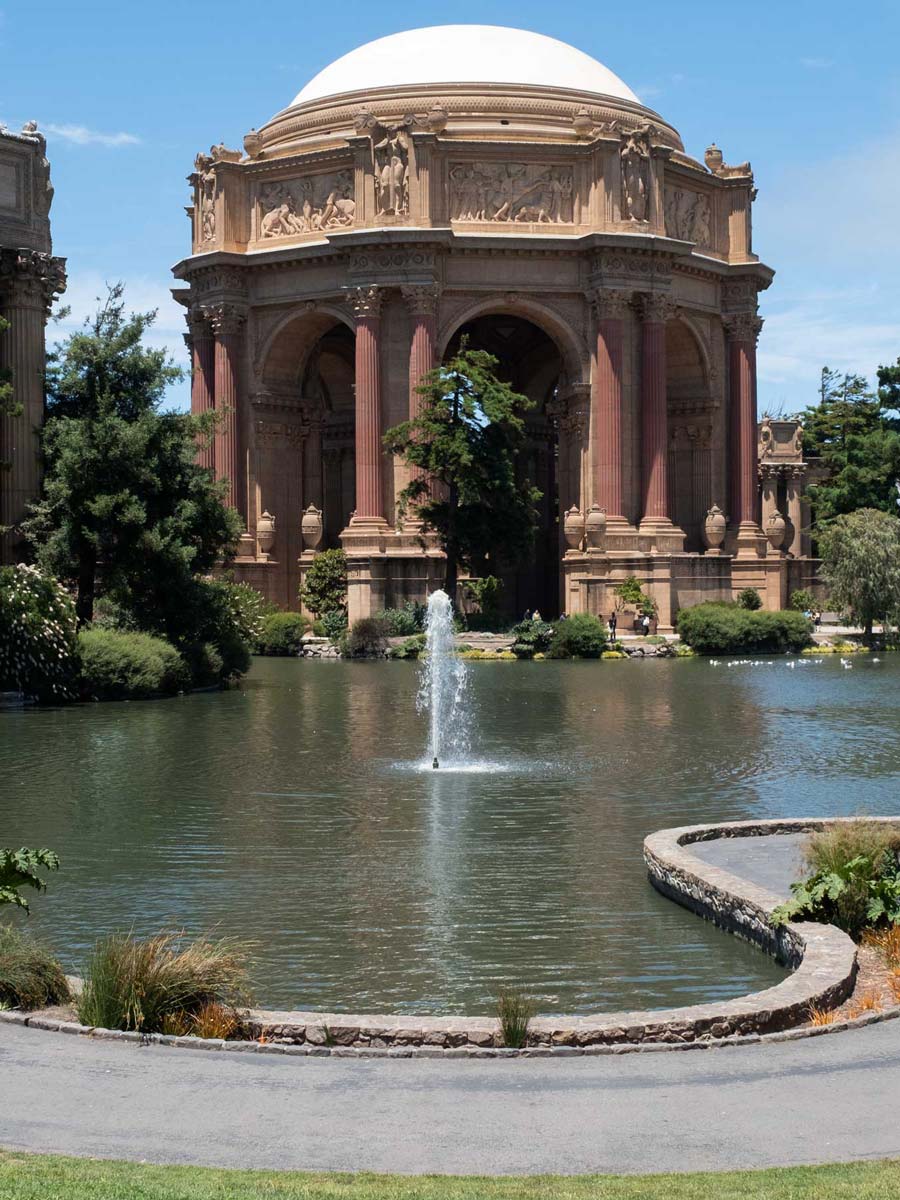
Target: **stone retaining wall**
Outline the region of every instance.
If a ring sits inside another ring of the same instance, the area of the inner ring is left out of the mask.
[[[504,1048],[499,1022],[493,1017],[431,1017],[289,1011],[251,1010],[247,1016],[252,1041],[206,1043],[198,1039],[151,1035],[146,1041],[217,1048],[317,1054],[465,1056],[482,1055],[621,1052],[644,1048],[690,1048],[773,1034],[777,1037],[799,1036],[800,1031],[787,1032],[807,1019],[809,1007],[834,1008],[851,994],[856,976],[856,945],[837,927],[808,922],[772,929],[766,916],[782,899],[699,859],[690,852],[690,843],[720,837],[747,837],[819,829],[828,822],[796,820],[695,826],[661,831],[644,840],[644,857],[654,886],[698,914],[751,941],[795,969],[789,977],[772,988],[740,998],[679,1008],[570,1016],[538,1016],[530,1023],[527,1049],[518,1052]],[[40,1028],[58,1028],[68,1032],[107,1033],[27,1014],[0,1014]],[[808,1036],[850,1025],[843,1024],[801,1031]],[[137,1042],[141,1035],[118,1035]]]

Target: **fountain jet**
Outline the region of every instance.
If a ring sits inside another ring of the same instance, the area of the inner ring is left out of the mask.
[[[432,768],[438,770],[441,763],[459,765],[465,760],[469,745],[467,713],[465,703],[467,677],[466,664],[455,652],[452,605],[446,593],[439,589],[429,596],[426,620],[426,651],[417,701],[418,710],[429,715],[429,739],[428,750]]]

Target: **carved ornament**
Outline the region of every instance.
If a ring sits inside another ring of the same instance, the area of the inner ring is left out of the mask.
[[[541,164],[471,161],[450,164],[450,220],[462,223],[512,223],[567,224],[574,220],[574,182],[571,168],[563,166],[545,167]]]
[[[400,216],[409,212],[409,126],[412,122],[409,117],[405,122],[385,126],[377,123],[369,129],[372,146],[376,210],[378,214]]]
[[[258,446],[281,447],[288,446],[293,449],[302,448],[305,439],[309,432],[309,427],[305,424],[301,424],[288,421],[277,421],[257,419],[255,423],[255,430],[256,442]]]
[[[651,322],[666,322],[677,316],[678,304],[667,294],[655,292],[644,294],[641,299],[641,310],[644,321]]]
[[[418,316],[435,317],[441,290],[435,285],[401,285],[401,293],[407,305],[411,315]]]
[[[357,321],[365,319],[376,320],[380,317],[384,294],[382,289],[374,285],[350,289],[348,293],[348,299],[352,310]]]
[[[354,253],[350,260],[350,274],[382,273],[390,275],[413,272],[422,273],[434,271],[437,260],[434,250],[412,249],[375,249]]]
[[[623,220],[640,224],[647,223],[649,216],[651,137],[651,126],[644,125],[622,134],[619,154],[621,171],[621,204],[620,209]]]
[[[633,293],[627,290],[599,288],[593,290],[590,294],[590,300],[598,320],[622,320],[629,314],[633,300]]]
[[[665,188],[665,227],[668,236],[691,242],[708,247],[711,243],[711,220],[709,198],[702,194],[688,189]]]
[[[11,305],[23,305],[43,308],[48,313],[55,298],[66,290],[66,260],[40,251],[21,249],[0,249],[0,279],[8,292],[7,303]]]
[[[353,176],[350,170],[313,175],[298,179],[273,182],[262,186],[259,199],[259,238],[263,240],[293,236],[299,234],[350,227],[355,221],[356,203],[353,197]]]
[[[218,303],[202,306],[202,310],[209,321],[214,333],[218,337],[232,336],[240,332],[247,317],[247,311],[243,306],[227,303]]]
[[[764,321],[754,312],[742,312],[725,315],[722,319],[724,328],[729,339],[734,342],[751,343],[755,346],[758,342],[759,337]]]

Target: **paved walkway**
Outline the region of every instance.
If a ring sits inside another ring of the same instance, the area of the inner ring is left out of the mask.
[[[455,1061],[266,1058],[106,1042],[0,1024],[0,1147],[148,1161],[245,1167],[453,1173],[636,1172],[739,1168],[900,1156],[900,1020],[856,1031],[782,1043],[700,1050],[578,1058]],[[704,858],[782,892],[793,875],[798,837],[702,843]]]

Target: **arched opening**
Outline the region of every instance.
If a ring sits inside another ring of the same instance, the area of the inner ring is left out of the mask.
[[[328,311],[310,311],[298,315],[279,328],[266,348],[261,373],[262,390],[254,399],[255,442],[253,472],[256,482],[256,512],[270,511],[276,518],[276,539],[271,555],[280,565],[279,603],[295,608],[300,574],[297,561],[303,549],[300,528],[301,513],[311,504],[323,511],[323,538],[319,549],[339,546],[339,536],[355,506],[355,333],[344,321]]]
[[[457,352],[462,337],[467,337],[469,347],[488,351],[499,360],[498,374],[516,390],[528,396],[535,404],[526,415],[527,438],[524,452],[520,455],[519,472],[542,492],[537,507],[539,515],[532,551],[526,560],[498,568],[496,572],[504,581],[503,604],[510,614],[519,617],[526,610],[538,609],[545,616],[558,614],[560,560],[558,510],[557,430],[550,411],[563,367],[561,354],[554,340],[537,325],[521,316],[504,313],[492,313],[474,317],[458,328],[448,342],[445,357]]]
[[[669,511],[675,524],[685,532],[685,551],[703,552],[702,525],[706,513],[713,502],[712,458],[713,412],[706,364],[694,332],[683,321],[675,320],[666,325],[666,351],[668,431],[668,467]]]

